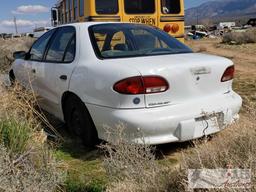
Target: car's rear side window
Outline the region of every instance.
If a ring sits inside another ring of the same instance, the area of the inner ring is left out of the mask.
[[[73,61],[75,57],[76,47],[76,42],[75,35],[70,42],[70,44],[68,46],[64,55],[64,62],[69,63]]]
[[[125,12],[128,14],[151,14],[155,12],[155,0],[124,0],[124,1]]]
[[[50,30],[52,31],[49,31],[40,37],[32,46],[30,52],[30,60],[39,61],[41,61],[43,58],[44,53],[47,45],[49,41],[53,34],[54,34],[55,30]]]
[[[181,0],[161,0],[162,8],[162,13],[165,14],[179,14],[181,11]]]
[[[95,0],[96,9],[96,13],[99,14],[117,14],[119,10],[118,7],[118,0]]]
[[[74,46],[75,40],[74,41],[75,35],[75,28],[71,26],[66,26],[68,27],[63,27],[59,28],[54,38],[51,42],[47,51],[45,61],[50,62],[66,62],[63,60],[66,60],[67,62],[71,62],[74,60],[72,59],[70,59],[72,57],[70,55],[68,60],[67,58],[64,58],[66,53],[66,55],[71,53],[71,49],[75,48],[75,44]],[[69,48],[72,44],[73,48]]]

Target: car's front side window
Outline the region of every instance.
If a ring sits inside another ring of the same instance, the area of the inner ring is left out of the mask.
[[[50,39],[54,33],[55,32],[55,28],[54,30],[49,31],[39,38],[32,46],[30,52],[30,60],[39,61],[41,61],[43,58],[44,53],[47,45]]]
[[[49,46],[48,51],[47,50],[45,61],[48,62],[63,62],[64,60],[65,54],[70,53],[70,46],[74,46],[72,47],[75,48],[74,42],[75,36],[75,28],[70,26],[66,26],[68,27],[63,27],[59,28],[55,36],[55,37]],[[68,62],[72,62],[73,58],[72,60],[68,59],[67,58]]]

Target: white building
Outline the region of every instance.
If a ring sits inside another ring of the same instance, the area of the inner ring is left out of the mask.
[[[221,30],[221,29],[225,29],[226,28],[230,29],[236,26],[236,23],[234,22],[222,22],[218,24],[217,28]]]

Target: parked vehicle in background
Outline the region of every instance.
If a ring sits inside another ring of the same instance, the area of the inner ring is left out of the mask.
[[[56,5],[52,9],[52,20],[53,26],[70,23],[79,22],[97,21],[100,22],[107,21],[114,22],[122,22],[141,23],[151,25],[162,29],[168,33],[182,42],[184,42],[184,0],[116,0],[92,0],[88,1],[80,0],[59,0]]]
[[[233,29],[231,28],[236,27],[236,23],[234,22],[220,22],[217,27],[219,30],[229,29]]]
[[[146,25],[122,23],[100,23],[88,22],[60,26],[48,31],[35,42],[28,53],[22,52],[17,52],[13,55],[17,58],[13,64],[9,74],[12,81],[16,80],[28,89],[32,87],[39,97],[39,102],[41,107],[65,122],[74,133],[82,138],[86,145],[92,145],[96,143],[98,138],[108,141],[114,138],[109,138],[105,126],[115,127],[118,123],[123,123],[126,127],[125,132],[132,142],[142,143],[141,132],[145,142],[151,144],[158,144],[191,140],[220,131],[237,119],[242,102],[241,97],[232,90],[232,82],[235,70],[232,61],[225,58],[197,53],[193,53],[191,49],[161,30]]]
[[[40,37],[45,33],[53,28],[54,27],[42,27],[34,29],[33,33],[33,37],[35,38],[39,38]]]
[[[256,27],[256,18],[252,18],[248,20],[250,21],[247,22],[247,25],[249,25],[253,27]]]

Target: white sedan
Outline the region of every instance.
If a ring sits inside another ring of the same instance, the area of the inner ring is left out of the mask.
[[[98,139],[111,140],[106,132],[105,126],[113,127],[122,122],[125,126],[125,132],[132,142],[145,142],[151,144],[158,144],[187,141],[218,132],[234,121],[237,117],[242,104],[242,98],[232,90],[232,82],[235,72],[233,62],[225,58],[197,53],[193,53],[191,49],[161,30],[145,25],[122,23],[95,23],[80,23],[61,26],[48,31],[33,44],[29,52],[17,52],[13,55],[16,57],[9,74],[12,81],[16,80],[27,88],[32,88],[40,97],[39,101],[42,108],[67,123],[68,127],[77,135],[81,137],[86,145],[93,145]],[[141,140],[141,134],[136,133],[142,133],[145,139]]]

